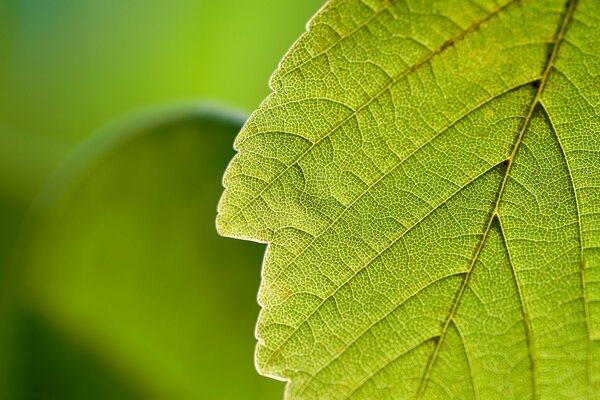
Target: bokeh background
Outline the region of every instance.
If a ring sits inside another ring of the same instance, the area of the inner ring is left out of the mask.
[[[284,384],[257,375],[253,366],[254,326],[259,310],[256,301],[264,245],[217,237],[214,224],[223,171],[233,154],[232,143],[245,119],[269,93],[268,79],[291,44],[305,30],[305,24],[324,0],[281,1],[277,0],[0,0],[0,399],[281,399]]]

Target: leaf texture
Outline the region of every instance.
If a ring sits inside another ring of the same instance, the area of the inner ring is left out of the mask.
[[[257,329],[257,363],[260,373],[288,381],[286,397],[296,399],[498,399],[600,399],[600,3],[596,0],[431,1],[331,0],[310,22],[308,31],[292,48],[271,80],[273,92],[253,115],[234,143],[238,152],[226,172],[217,225],[223,235],[270,243],[264,261],[259,301],[262,307]]]

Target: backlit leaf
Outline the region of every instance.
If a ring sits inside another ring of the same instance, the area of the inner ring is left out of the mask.
[[[461,399],[600,398],[600,52],[600,3],[596,0],[448,1],[330,0],[309,25],[309,29],[286,56],[271,81],[273,92],[253,115],[234,143],[238,152],[227,170],[217,224],[223,235],[268,242],[259,301],[263,307],[258,324],[257,364],[261,373],[288,381],[288,398]]]

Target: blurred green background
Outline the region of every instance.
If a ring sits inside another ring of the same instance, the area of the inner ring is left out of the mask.
[[[253,331],[259,309],[256,302],[263,245],[217,237],[214,224],[222,174],[233,153],[232,142],[247,116],[269,92],[267,81],[285,52],[304,30],[306,23],[322,4],[323,0],[283,1],[133,0],[0,0],[0,399],[277,399],[283,396],[283,384],[257,375],[253,363],[254,340]]]

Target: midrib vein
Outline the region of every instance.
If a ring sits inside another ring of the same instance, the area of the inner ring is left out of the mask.
[[[576,6],[577,0],[569,0],[562,18],[543,72],[539,80],[539,85],[526,117],[520,129],[512,151],[506,161],[507,163],[506,170],[499,189],[494,208],[491,214],[480,241],[476,249],[469,267],[442,328],[441,333],[428,363],[417,394],[417,399],[422,399],[426,389],[441,348],[444,342],[450,324],[455,316],[457,309],[471,277],[475,266],[483,248],[493,224],[494,219],[498,218],[499,213],[499,209],[512,168],[514,163],[515,157],[523,141],[527,129],[531,121],[535,109],[540,102],[541,97],[546,85],[549,74],[552,69],[562,41],[566,32]]]
[[[270,181],[254,196],[245,204],[239,207],[236,212],[223,223],[224,231],[226,226],[233,222],[246,208],[260,197],[271,185],[279,180],[284,174],[305,157],[321,142],[357,115],[394,86],[400,81],[423,66],[436,56],[442,53],[449,47],[462,40],[470,33],[476,31],[479,27],[510,6],[521,0],[513,0],[503,6],[491,12],[483,18],[475,22],[467,28],[452,38],[443,43],[437,48],[419,60],[413,65],[402,72],[394,78],[386,85],[360,105],[347,116],[332,128],[331,128],[321,137],[313,143],[281,172]],[[222,233],[227,234],[227,232]]]

